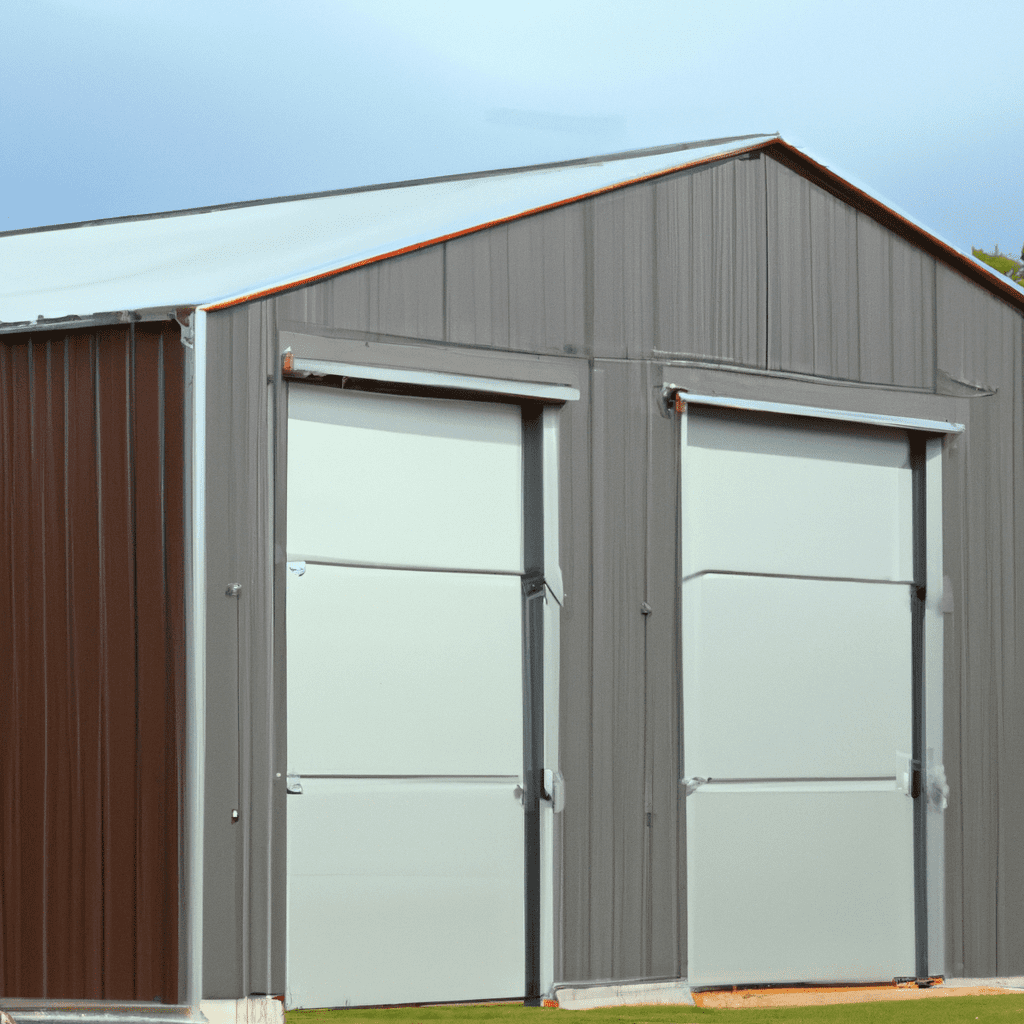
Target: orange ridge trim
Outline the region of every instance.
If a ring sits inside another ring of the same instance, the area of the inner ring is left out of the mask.
[[[695,167],[735,157],[750,152],[765,150],[778,140],[772,140],[748,146],[655,172],[534,208],[506,217],[500,218],[411,245],[332,270],[320,273],[285,284],[276,285],[231,299],[200,306],[206,312],[217,311],[325,280],[343,273],[481,231],[634,185],[639,184]]]

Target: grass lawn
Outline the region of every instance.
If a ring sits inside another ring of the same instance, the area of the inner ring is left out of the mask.
[[[990,1022],[1005,1024],[1024,1024],[1024,995],[970,996],[788,1008],[712,1009],[681,1006],[648,1006],[605,1008],[577,1011],[525,1007],[513,1004],[385,1009],[317,1010],[288,1011],[285,1024],[433,1024],[437,1022],[456,1024],[553,1024],[558,1020],[568,1024],[746,1024],[933,1024],[967,1024]]]

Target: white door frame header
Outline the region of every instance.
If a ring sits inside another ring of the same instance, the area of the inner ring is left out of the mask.
[[[371,366],[327,360],[298,358],[286,351],[283,366],[284,376],[293,379],[329,376],[368,380],[442,389],[454,389],[558,403],[579,400],[580,392],[577,388],[563,384],[527,382],[404,368]]]
[[[966,429],[963,424],[952,422],[800,405],[731,397],[691,394],[678,385],[667,383],[661,389],[666,398],[675,397],[677,411],[683,411],[683,406],[689,404],[792,416],[800,416],[869,425],[873,425],[942,434],[960,434]]]

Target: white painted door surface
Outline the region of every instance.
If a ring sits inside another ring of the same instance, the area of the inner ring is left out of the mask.
[[[911,653],[912,505],[908,438],[903,434],[776,417],[746,417],[691,408],[682,418],[683,727],[687,854],[688,978],[691,985],[888,980],[915,974],[912,800],[907,791],[911,735]]]
[[[289,389],[287,630],[289,775],[303,790],[288,796],[288,932],[286,1005],[290,1008],[521,997],[524,984],[524,811],[516,789],[522,783],[522,427],[519,407],[367,394],[293,383]]]

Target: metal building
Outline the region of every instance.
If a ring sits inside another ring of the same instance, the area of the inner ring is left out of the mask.
[[[1024,810],[1017,794],[1024,771],[1024,537],[1022,368],[1024,292],[774,136],[748,136],[550,165],[0,235],[0,939],[0,1003],[19,1020],[94,1019],[119,1006],[122,1020],[269,1013],[277,1007],[360,1005],[548,996],[560,988],[627,981],[664,993],[689,986],[1024,974]]]

